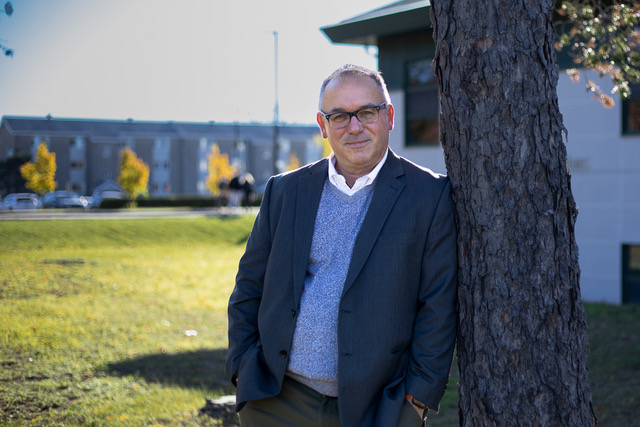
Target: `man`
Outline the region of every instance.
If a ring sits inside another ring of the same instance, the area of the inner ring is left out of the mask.
[[[267,184],[263,201],[240,264],[235,287],[229,302],[229,351],[226,370],[237,389],[237,406],[242,426],[419,426],[426,408],[437,409],[447,383],[456,333],[456,232],[448,179],[396,156],[388,147],[389,133],[393,128],[394,110],[381,74],[356,66],[343,66],[322,83],[317,120],[323,136],[328,139],[333,151],[330,157],[292,172],[272,177]]]

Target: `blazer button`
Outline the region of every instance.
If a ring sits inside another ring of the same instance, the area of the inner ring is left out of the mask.
[[[287,358],[288,353],[284,350],[282,350],[281,352],[280,350],[279,356],[284,359]]]

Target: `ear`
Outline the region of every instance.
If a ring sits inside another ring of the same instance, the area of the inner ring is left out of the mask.
[[[393,130],[394,124],[394,112],[395,114],[394,108],[392,104],[389,104],[386,109],[387,113],[388,120],[389,126],[389,131]]]
[[[323,139],[327,139],[328,137],[326,129],[326,124],[324,120],[324,116],[319,112],[317,114],[317,122],[320,128]]]

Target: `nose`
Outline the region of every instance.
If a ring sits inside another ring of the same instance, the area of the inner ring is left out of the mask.
[[[358,133],[362,131],[363,127],[362,123],[359,121],[355,114],[350,117],[350,119],[349,124],[347,128],[349,133]]]

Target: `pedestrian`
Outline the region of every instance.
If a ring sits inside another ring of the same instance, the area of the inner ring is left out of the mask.
[[[242,196],[244,192],[243,188],[244,182],[243,178],[240,174],[236,174],[229,183],[229,197],[228,206],[233,208],[237,208],[241,206]]]
[[[238,269],[235,287],[229,301],[229,348],[226,370],[236,388],[237,408],[242,426],[419,426],[428,409],[437,410],[448,379],[456,333],[456,229],[448,179],[397,156],[388,148],[389,134],[393,128],[394,109],[381,73],[348,64],[332,73],[321,86],[317,119],[323,138],[327,138],[333,151],[329,158],[271,178],[266,185],[263,201]]]
[[[244,176],[244,182],[243,186],[244,198],[243,198],[245,206],[251,206],[253,201],[253,197],[255,181],[254,177],[250,173],[246,172]]]

